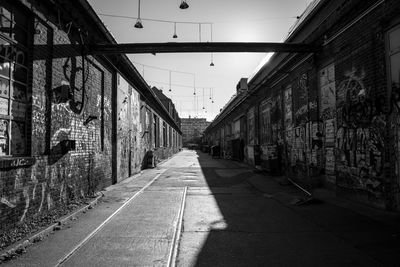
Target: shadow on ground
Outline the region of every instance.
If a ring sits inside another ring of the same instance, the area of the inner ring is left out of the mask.
[[[194,181],[197,173],[201,172],[208,187],[191,188],[188,195],[184,219],[184,229],[182,234],[178,266],[375,266],[399,266],[400,244],[399,229],[387,226],[370,218],[332,204],[321,202],[300,206],[291,204],[297,190],[290,186],[282,186],[270,177],[256,174],[244,164],[220,159],[211,159],[210,155],[196,151],[200,168],[193,168],[186,172],[185,180]],[[254,179],[255,175],[260,179],[267,179],[269,193],[263,194],[254,190],[247,182],[250,178]]]

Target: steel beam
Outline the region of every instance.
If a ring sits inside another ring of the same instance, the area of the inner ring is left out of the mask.
[[[220,53],[229,52],[256,52],[260,53],[271,52],[310,53],[316,52],[320,49],[318,46],[298,43],[270,43],[226,42],[216,42],[208,43],[210,42],[200,43],[188,42],[186,43],[133,43],[111,44],[102,44],[92,45],[87,52],[88,54],[95,55],[124,54],[145,54],[149,53],[153,54],[162,53],[203,53],[216,52]]]

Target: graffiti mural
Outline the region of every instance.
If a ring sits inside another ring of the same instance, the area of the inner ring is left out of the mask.
[[[385,117],[382,111],[381,107],[376,107],[377,102],[373,100],[363,82],[365,76],[365,72],[354,69],[344,74],[345,78],[338,87],[337,92],[337,123],[336,142],[335,146],[337,152],[336,157],[337,185],[341,187],[356,189],[367,192],[369,197],[375,199],[379,199],[383,197],[383,176],[385,133]]]
[[[336,107],[336,95],[335,72],[335,67],[333,63],[319,71],[319,75],[320,97],[320,114],[322,120],[332,119],[335,117]]]
[[[334,184],[336,183],[335,170],[335,145],[336,123],[336,89],[335,68],[335,64],[331,64],[319,70],[319,80],[320,102],[320,119],[322,123],[323,149],[325,156],[325,160],[321,162],[321,166],[325,169],[325,178],[327,182]]]

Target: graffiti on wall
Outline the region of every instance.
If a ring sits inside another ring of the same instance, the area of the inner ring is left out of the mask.
[[[362,190],[368,192],[370,197],[379,198],[382,196],[383,190],[384,141],[385,118],[381,105],[371,96],[369,91],[364,84],[365,72],[354,69],[344,74],[344,79],[337,88],[337,123],[336,142],[335,146],[337,151],[336,159],[337,169],[337,185],[350,188]]]
[[[336,65],[332,64],[320,70],[319,74],[320,96],[320,116],[322,120],[334,119],[336,111],[336,95],[335,72],[335,66]]]
[[[309,86],[308,75],[305,73],[299,77],[293,87],[293,103],[294,121],[296,126],[299,126],[310,121],[313,114],[318,114],[316,113],[318,106],[316,98],[311,93],[311,89]]]

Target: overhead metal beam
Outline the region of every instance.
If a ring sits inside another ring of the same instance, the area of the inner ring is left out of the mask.
[[[149,53],[153,54],[162,53],[203,53],[216,52],[220,53],[231,52],[262,52],[260,53],[271,52],[309,53],[312,52],[317,52],[320,48],[320,47],[313,45],[297,43],[280,43],[230,42],[222,42],[200,43],[189,42],[185,43],[133,43],[111,44],[102,44],[92,45],[87,52],[92,55],[126,54],[145,54]]]

